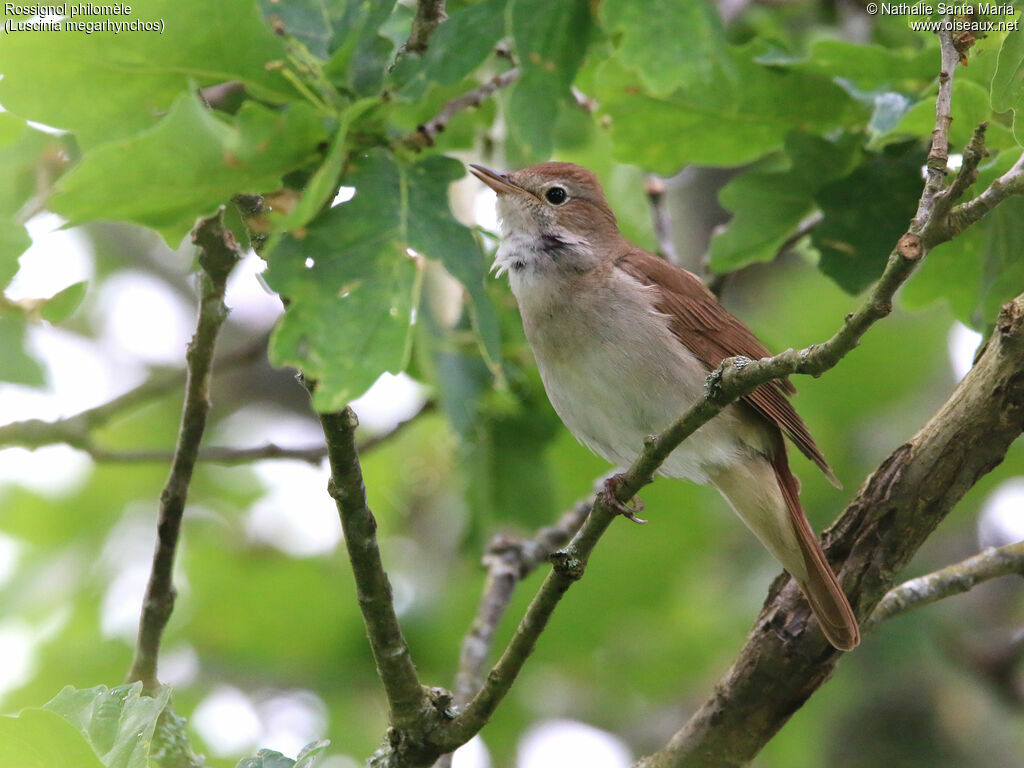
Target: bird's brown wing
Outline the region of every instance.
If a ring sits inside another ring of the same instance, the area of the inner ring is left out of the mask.
[[[756,360],[771,354],[751,331],[720,304],[717,299],[695,275],[645,251],[632,249],[616,259],[616,266],[643,284],[655,287],[659,293],[655,308],[669,317],[671,328],[676,337],[712,371],[727,357],[742,356]],[[759,414],[779,427],[807,457],[817,465],[834,485],[839,486],[837,478],[787,397],[797,391],[788,379],[778,379],[762,385],[743,399]]]

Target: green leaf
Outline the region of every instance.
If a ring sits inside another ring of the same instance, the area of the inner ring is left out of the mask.
[[[379,103],[379,99],[367,98],[353,104],[343,114],[327,156],[308,181],[301,197],[295,208],[275,226],[281,229],[296,229],[305,225],[317,215],[337,191],[339,177],[346,158],[348,148],[346,142],[349,128],[354,121],[371,108]]]
[[[167,707],[160,715],[152,738],[150,750],[150,759],[156,768],[204,768],[205,760],[193,752],[188,733],[188,720]]]
[[[16,717],[0,716],[0,768],[103,768],[103,766],[79,731],[59,715],[43,709],[25,709]]]
[[[74,224],[97,220],[127,220],[148,226],[158,231],[175,248],[199,216],[209,215],[236,193],[259,193],[279,188],[282,175],[313,160],[325,133],[321,120],[312,106],[299,102],[278,113],[249,100],[229,121],[208,111],[192,94],[181,94],[168,114],[157,126],[134,137],[101,146],[86,155],[82,162],[62,179],[50,206]]]
[[[991,106],[996,112],[1014,111],[1013,130],[1017,143],[1024,146],[1024,30],[1019,28],[1007,34],[999,53],[996,70],[991,82]]]
[[[491,53],[495,44],[505,33],[504,11],[508,0],[484,0],[452,11],[446,21],[436,31],[425,54],[421,57],[416,54],[406,54],[391,74],[392,80],[400,86],[402,98],[417,99],[432,85],[450,86],[457,83],[476,69]]]
[[[45,377],[39,363],[27,354],[24,348],[24,341],[26,326],[24,318],[12,312],[2,312],[0,316],[0,379],[6,382],[39,387],[45,385]]]
[[[319,740],[305,745],[299,753],[296,759],[295,768],[311,768],[325,752],[330,743],[329,740]]]
[[[132,5],[133,15],[146,22],[160,22],[161,31],[92,32],[72,30],[48,33],[7,34],[0,49],[0,101],[6,109],[22,117],[74,132],[83,147],[126,137],[154,124],[192,80],[201,86],[240,80],[255,97],[274,103],[283,103],[299,96],[280,70],[266,68],[269,62],[285,60],[283,43],[270,32],[252,0],[225,0],[212,5],[204,0],[149,0],[143,5]],[[125,22],[125,16],[88,16],[88,22]]]
[[[332,44],[331,57],[324,70],[337,83],[358,94],[367,95],[380,90],[386,66],[391,57],[394,46],[391,41],[377,33],[390,16],[395,6],[395,0],[348,0],[344,7],[344,12],[336,26],[337,33]]]
[[[962,149],[970,140],[978,124],[989,119],[991,112],[988,92],[978,84],[968,80],[962,79],[953,82],[951,109],[950,141],[953,146]],[[933,97],[920,100],[905,113],[888,135],[893,137],[910,136],[921,138],[930,136],[935,124],[935,101]]]
[[[495,364],[501,359],[497,323],[484,288],[486,258],[470,231],[455,221],[447,205],[447,187],[465,173],[460,162],[437,155],[415,164],[402,164],[379,149],[354,161],[343,182],[357,189],[354,198],[314,220],[300,237],[285,234],[268,254],[270,266],[266,274],[269,284],[289,301],[287,310],[270,345],[274,365],[294,365],[319,383],[313,403],[320,410],[334,410],[363,392],[385,371],[397,373],[406,366],[411,342],[410,324],[418,303],[422,268],[406,249],[440,261],[466,288],[472,303],[471,315],[489,359]]]
[[[938,54],[934,46],[925,46],[914,49],[906,48],[895,48],[877,44],[857,44],[841,40],[823,39],[813,43],[806,58],[788,65],[794,70],[830,78],[841,78],[863,91],[871,91],[879,89],[894,89],[901,92],[915,94],[927,86],[936,77],[938,66]]]
[[[64,321],[75,311],[85,297],[87,286],[87,281],[82,281],[73,284],[62,290],[46,301],[43,305],[41,311],[42,318],[51,323],[56,324]]]
[[[308,50],[319,58],[326,59],[330,52],[332,43],[342,16],[349,2],[328,2],[324,0],[289,0],[283,3],[278,0],[260,0],[260,9],[274,30],[279,34],[295,38],[303,43]]]
[[[766,162],[761,168],[755,167],[730,181],[719,193],[720,203],[734,214],[726,228],[715,235],[711,241],[710,260],[711,268],[717,272],[728,272],[753,263],[771,261],[803,220],[817,209],[813,196],[823,185],[849,172],[851,163],[855,158],[856,137],[848,134],[835,141],[794,133],[786,141],[786,168],[779,168],[779,162]]]
[[[292,768],[296,765],[296,761],[290,758],[285,757],[282,753],[272,750],[266,749],[262,749],[257,752],[256,756],[242,759],[237,763],[236,768]]]
[[[268,283],[289,301],[287,310],[275,331],[270,346],[271,361],[276,365],[293,365],[318,382],[313,405],[320,411],[336,410],[362,393],[385,371],[396,373],[403,369],[408,358],[410,322],[418,302],[419,266],[404,250],[408,223],[408,192],[397,165],[389,155],[378,149],[354,161],[343,182],[356,188],[354,199],[333,208],[312,222],[301,239],[286,234],[269,254]]]
[[[612,34],[621,34],[617,52],[623,66],[637,72],[649,94],[660,96],[670,93],[682,82],[690,82],[713,77],[715,63],[726,46],[719,13],[710,3],[700,0],[681,2],[674,0],[608,0],[600,4],[600,16],[606,30]],[[685,40],[685,55],[680,55],[680,45]]]
[[[142,684],[137,682],[108,689],[105,685],[87,689],[78,689],[68,686],[45,705],[45,709],[55,712],[77,728],[88,740],[106,768],[148,768],[151,743],[161,713],[166,709],[170,695],[169,689],[164,688],[156,698],[142,695]]]
[[[572,99],[570,87],[583,59],[591,24],[588,0],[563,0],[557,3],[546,0],[513,0],[511,11],[511,28],[523,75],[513,87],[508,100],[509,146],[510,158],[512,165],[525,165],[547,158],[551,153],[553,145],[552,134],[559,104]]]
[[[52,136],[30,128],[24,121],[9,113],[0,113],[0,176],[4,181],[0,186],[0,289],[6,286],[18,270],[18,256],[30,246],[31,240],[17,215],[22,208],[34,195],[38,194],[39,178],[46,176],[41,166],[45,161],[45,154],[55,150],[60,140]]]
[[[667,176],[689,163],[726,166],[742,164],[781,148],[786,135],[794,129],[821,135],[840,127],[863,124],[868,110],[848,96],[839,86],[813,75],[765,67],[752,61],[748,52],[737,48],[730,57],[716,60],[712,76],[683,83],[670,94],[661,97],[646,92],[642,78],[626,70],[616,54],[599,70],[597,99],[602,113],[608,115],[618,156]]]
[[[812,242],[821,254],[819,268],[847,292],[858,293],[877,279],[898,239],[904,232],[916,209],[922,186],[921,168],[926,160],[926,152],[918,142],[889,146],[881,153],[867,155],[861,164],[848,175],[827,184],[813,196],[824,215],[823,222],[812,231]]]
[[[443,156],[435,156],[408,167],[406,174],[409,206],[411,210],[408,227],[409,246],[428,257],[440,261],[448,272],[463,284],[470,298],[472,319],[479,336],[482,350],[493,370],[497,371],[501,360],[500,335],[497,318],[485,288],[488,273],[486,257],[473,234],[453,218],[447,200],[447,190],[451,183],[465,175],[464,166],[459,161]]]

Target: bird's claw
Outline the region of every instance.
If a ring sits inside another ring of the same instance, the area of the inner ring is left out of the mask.
[[[645,505],[638,497],[634,497],[629,504],[619,501],[616,494],[624,476],[620,474],[615,474],[604,481],[602,493],[604,503],[617,513],[638,524],[646,524],[648,521],[639,517],[638,513],[644,511]]]

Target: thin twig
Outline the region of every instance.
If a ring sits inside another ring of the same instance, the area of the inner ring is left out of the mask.
[[[406,52],[422,53],[426,51],[431,37],[438,26],[446,20],[445,0],[418,0],[416,14],[413,20],[410,35],[396,55],[396,63]]]
[[[798,223],[797,227],[794,231],[778,248],[775,255],[777,257],[789,250],[805,237],[813,232],[816,227],[824,220],[824,214],[820,211],[815,211]]]
[[[327,456],[327,445],[300,447],[283,447],[271,442],[263,445],[244,448],[217,446],[202,448],[198,455],[199,462],[233,465],[263,460],[297,460],[318,466]],[[132,464],[145,463],[162,463],[173,459],[173,453],[165,450],[130,450],[118,451],[105,449],[88,442],[75,446],[88,453],[95,462]],[[362,439],[357,446],[358,453],[366,453],[393,439],[405,431],[419,416],[436,410],[436,401],[428,400],[415,414],[392,429]]]
[[[379,675],[384,686],[389,706],[391,724],[397,728],[417,724],[424,703],[425,693],[421,685],[406,642],[400,628],[393,604],[390,583],[383,567],[376,535],[376,521],[367,504],[361,469],[355,443],[355,431],[359,421],[350,407],[336,413],[319,414],[327,443],[331,472],[328,488],[337,505],[349,558],[355,579],[357,596]]]
[[[864,629],[870,631],[889,619],[948,597],[966,592],[983,582],[1011,574],[1024,575],[1024,541],[998,548],[989,548],[965,560],[924,576],[910,580],[890,590],[875,608]]]
[[[666,187],[664,181],[658,176],[652,174],[647,177],[645,188],[651,210],[654,232],[658,242],[660,255],[673,264],[681,265],[673,242],[671,220],[665,205],[665,199]]]
[[[454,116],[464,109],[477,107],[494,93],[516,82],[520,78],[520,68],[516,67],[492,78],[478,87],[445,103],[435,117],[418,127],[417,130],[405,136],[403,142],[412,149],[419,150],[433,145],[436,138],[443,131]]]
[[[994,181],[981,193],[973,199],[954,208],[949,215],[952,236],[978,221],[1009,196],[1017,194],[1024,194],[1024,153],[1006,173]]]
[[[136,652],[128,677],[130,681],[141,680],[146,692],[158,690],[157,661],[162,635],[173,609],[175,594],[172,577],[173,565],[186,498],[210,406],[209,394],[216,337],[228,313],[223,301],[228,276],[240,258],[237,244],[229,229],[223,226],[222,212],[201,222],[193,232],[193,241],[200,249],[199,262],[202,269],[202,283],[197,328],[186,353],[187,369],[186,393],[179,434],[169,479],[161,495],[158,525],[158,539],[141,615]]]
[[[295,460],[318,466],[327,456],[326,446],[293,447],[282,447],[272,442],[263,445],[245,448],[238,448],[223,446],[214,446],[201,449],[197,457],[198,462],[226,465],[235,465],[263,460]],[[84,449],[94,461],[99,463],[128,464],[164,463],[173,457],[173,453],[165,450],[110,450],[95,446]]]
[[[463,705],[481,688],[487,659],[495,634],[517,584],[542,564],[560,547],[566,544],[579,529],[589,512],[594,499],[577,502],[556,524],[541,528],[532,538],[512,539],[502,536],[495,538],[484,558],[484,562],[488,569],[488,577],[474,621],[463,645],[454,692],[456,704]]]
[[[454,703],[460,707],[465,706],[483,685],[487,661],[493,645],[494,637],[518,584],[543,563],[560,547],[567,543],[579,529],[589,512],[594,499],[577,502],[554,525],[542,527],[533,537],[525,538],[495,537],[483,558],[488,574],[474,620],[463,642],[454,689]],[[434,768],[448,768],[451,764],[451,752],[439,758]]]
[[[92,446],[90,432],[141,405],[180,389],[187,379],[187,371],[183,370],[156,374],[138,386],[106,403],[83,411],[75,415],[52,422],[35,419],[13,422],[0,427],[0,446],[15,445],[31,449],[53,444],[64,443],[91,453]],[[265,355],[267,340],[264,336],[257,341],[217,357],[216,364],[218,371],[251,364]],[[170,460],[174,454],[162,452],[163,460]]]

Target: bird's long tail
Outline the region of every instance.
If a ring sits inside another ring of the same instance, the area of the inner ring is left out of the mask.
[[[797,482],[789,468],[784,446],[780,445],[771,462],[759,456],[741,465],[713,474],[711,479],[740,517],[799,584],[827,639],[837,649],[847,651],[859,645],[860,634],[857,620],[820,546],[800,505]]]

